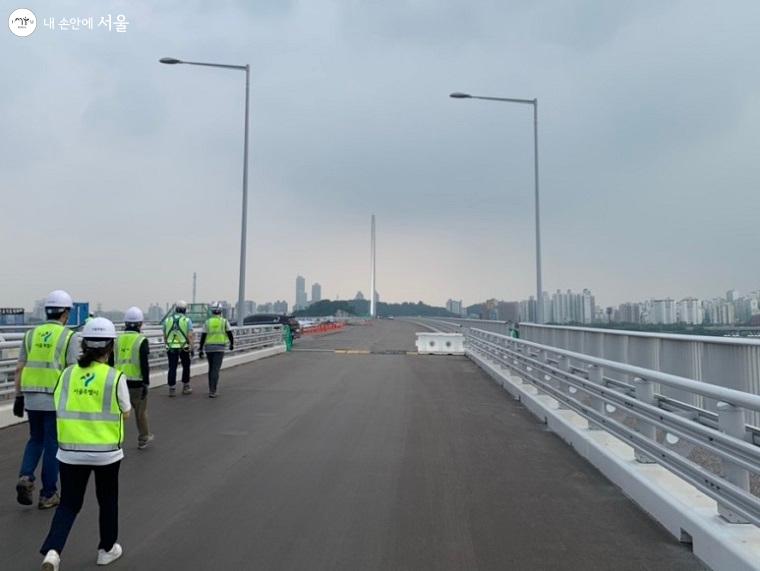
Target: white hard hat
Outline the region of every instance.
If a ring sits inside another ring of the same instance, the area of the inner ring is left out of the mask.
[[[222,313],[223,309],[223,308],[222,304],[217,302],[211,305],[211,312],[217,314]]]
[[[177,309],[186,309],[187,307],[187,302],[183,300],[178,300],[175,305]]]
[[[96,317],[86,323],[82,331],[82,336],[86,339],[115,339],[117,335],[114,325],[111,321],[106,318],[100,317]]]
[[[71,296],[66,291],[60,290],[54,290],[48,294],[45,300],[45,308],[73,308],[73,302]]]
[[[133,306],[126,310],[125,314],[124,321],[128,323],[141,323],[144,321],[144,317],[143,313],[139,307]]]

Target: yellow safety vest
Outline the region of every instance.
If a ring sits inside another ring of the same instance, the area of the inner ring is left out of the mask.
[[[138,332],[134,331],[127,331],[120,334],[115,342],[114,351],[114,364],[115,368],[123,373],[128,380],[142,381],[142,372],[140,362],[140,348],[143,342],[147,338]]]
[[[74,365],[67,367],[62,374],[55,389],[54,398],[56,408],[58,444],[60,449],[69,451],[108,452],[120,449],[124,434],[123,419],[117,396],[117,383],[122,374],[115,369],[103,363],[94,363],[85,368]]]
[[[225,318],[216,316],[211,316],[206,322],[206,346],[226,346],[228,341],[227,332],[227,322]]]
[[[26,352],[26,362],[21,374],[21,391],[26,392],[46,393],[52,394],[61,373],[66,366],[66,359],[70,341],[73,333],[58,322],[47,322],[26,333],[24,340]]]
[[[181,314],[175,314],[165,320],[164,325],[164,331],[165,341],[168,348],[173,349],[183,348],[189,345],[189,318]]]

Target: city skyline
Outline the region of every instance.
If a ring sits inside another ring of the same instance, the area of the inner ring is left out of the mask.
[[[611,318],[601,315],[600,311],[613,310],[613,315],[640,316],[643,306],[650,306],[648,311],[667,312],[677,317],[685,312],[692,317],[682,322],[693,324],[701,323],[706,316],[708,322],[715,324],[730,324],[743,322],[755,315],[760,315],[760,287],[743,290],[729,288],[722,293],[702,297],[688,296],[645,296],[637,300],[627,300],[612,304],[599,303],[591,289],[585,287],[580,293],[572,290],[559,288],[553,291],[544,291],[546,307],[547,322],[569,322],[592,323],[610,320],[620,322],[638,322],[639,318]],[[525,321],[525,315],[533,317],[535,309],[531,305],[536,298],[532,295],[518,300],[510,300],[493,296],[473,302],[449,297],[443,304],[425,300],[394,300],[389,303],[415,302],[420,301],[430,306],[445,308],[452,313],[466,315],[466,308],[490,302],[498,304],[515,304],[514,311],[519,312],[520,320]],[[583,318],[569,319],[570,309],[562,309],[559,320],[552,304],[557,304],[556,297],[571,294],[581,296],[590,295],[590,306],[583,306]],[[247,313],[282,313],[299,309],[295,305],[291,310],[288,302],[277,297],[274,302],[259,303],[254,300],[245,300]],[[157,308],[165,313],[174,302],[167,301],[163,303],[152,302],[141,308],[150,319],[155,320]],[[102,303],[89,300],[91,311],[113,313],[123,312],[127,307],[102,307]],[[315,281],[312,285],[312,299],[307,298],[306,307],[315,301],[333,299],[321,297],[321,284]],[[38,316],[42,314],[42,297],[28,307],[24,307],[27,315]],[[347,296],[342,299],[366,299],[359,289],[353,296]],[[226,307],[235,305],[228,300],[208,300],[214,302],[218,301]],[[668,318],[654,321],[664,324],[677,322]],[[315,285],[320,294],[320,299],[314,300]],[[721,306],[720,301],[730,302],[734,307]],[[673,306],[663,307],[657,303],[668,302]],[[302,280],[305,288],[305,278],[299,275],[297,281]],[[749,299],[755,299],[754,304],[750,303]],[[699,308],[692,302],[698,302]]]
[[[52,31],[41,25],[29,39],[0,33],[1,70],[12,79],[0,94],[7,121],[0,146],[5,236],[17,238],[19,247],[3,249],[0,264],[12,278],[0,280],[1,305],[26,306],[56,287],[110,308],[192,296],[191,273],[198,272],[198,299],[235,299],[239,261],[242,77],[211,70],[159,65],[162,55],[252,64],[250,203],[246,299],[290,299],[293,269],[321,278],[341,298],[368,286],[367,217],[373,212],[379,220],[377,263],[384,299],[446,303],[439,291],[452,291],[465,299],[522,298],[534,290],[531,116],[512,106],[452,102],[449,92],[539,98],[544,289],[592,284],[604,303],[672,294],[704,298],[732,283],[747,290],[759,279],[754,260],[760,202],[755,144],[760,117],[760,76],[755,74],[760,3],[744,0],[725,6],[703,1],[690,2],[687,19],[678,4],[647,2],[624,5],[604,3],[413,3],[345,4],[292,2],[228,3],[211,9],[200,5],[124,3],[104,0],[98,10],[125,13],[131,23],[127,34],[94,34]],[[33,9],[47,17],[65,17],[58,2],[42,0]],[[104,196],[130,196],[113,207],[104,205]],[[187,228],[192,228],[193,248],[176,248],[187,240]],[[125,249],[118,227],[131,232]],[[200,43],[195,23],[206,21]],[[210,208],[221,224],[208,225]]]

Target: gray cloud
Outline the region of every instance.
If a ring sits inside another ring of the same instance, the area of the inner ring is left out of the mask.
[[[760,7],[750,0],[723,5],[707,2],[513,2],[481,1],[301,2],[195,2],[103,2],[80,15],[124,12],[133,23],[128,33],[39,31],[25,40],[0,31],[0,70],[7,84],[0,94],[5,136],[0,142],[4,243],[19,242],[23,248],[3,248],[0,265],[14,273],[0,288],[4,303],[26,305],[57,285],[72,289],[76,297],[115,306],[188,297],[192,272],[198,271],[203,298],[236,298],[242,146],[242,73],[157,64],[161,56],[251,64],[253,84],[248,294],[259,301],[291,296],[296,273],[323,284],[326,295],[347,297],[367,288],[368,219],[373,210],[379,216],[379,288],[384,298],[444,302],[446,298],[525,297],[533,291],[532,165],[530,108],[448,99],[451,90],[539,99],[546,288],[591,287],[605,303],[663,295],[714,295],[732,286],[745,290],[759,287],[755,258],[758,168],[755,156],[760,86],[755,70],[758,41],[754,26]],[[76,5],[50,2],[35,8],[39,17],[68,17]]]

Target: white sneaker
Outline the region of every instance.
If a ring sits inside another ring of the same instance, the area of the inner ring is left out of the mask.
[[[42,571],[58,571],[60,563],[60,557],[58,553],[54,550],[49,550],[46,555],[44,559],[41,567]]]
[[[154,439],[155,438],[153,434],[149,434],[147,438],[144,442],[139,442],[138,445],[138,449],[142,450],[146,448]]]
[[[118,543],[114,543],[114,544],[110,551],[106,552],[105,550],[101,549],[98,550],[97,565],[107,565],[115,561],[121,557],[123,552],[122,547]]]

